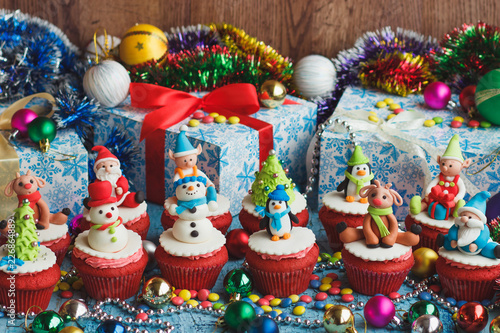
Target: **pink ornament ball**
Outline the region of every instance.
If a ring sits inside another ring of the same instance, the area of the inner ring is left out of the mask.
[[[13,129],[17,129],[22,136],[27,136],[28,132],[28,126],[34,119],[38,117],[38,116],[35,112],[30,109],[24,108],[25,109],[21,109],[14,113],[11,119],[11,125]]]
[[[424,93],[424,98],[425,102],[430,108],[438,110],[446,107],[451,98],[451,91],[449,87],[445,83],[441,82],[433,82],[426,87]]]
[[[395,307],[392,301],[388,298],[384,296],[374,296],[366,302],[364,309],[364,317],[368,323],[375,327],[381,328],[387,326],[395,315],[396,311]]]

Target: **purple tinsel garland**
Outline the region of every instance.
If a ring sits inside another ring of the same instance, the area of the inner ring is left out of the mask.
[[[199,24],[195,26],[192,26],[172,28],[171,33],[165,33],[169,43],[169,54],[175,54],[184,51],[193,50],[198,47],[201,48],[209,47],[222,44],[218,33],[213,31],[207,26]]]

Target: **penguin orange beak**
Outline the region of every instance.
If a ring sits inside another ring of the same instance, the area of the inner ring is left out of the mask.
[[[366,175],[366,171],[362,170],[359,170],[357,173],[357,175],[362,176]]]
[[[281,209],[281,206],[280,205],[276,205],[275,204],[274,209]]]
[[[194,186],[189,186],[188,189],[188,191],[193,191],[194,190]]]

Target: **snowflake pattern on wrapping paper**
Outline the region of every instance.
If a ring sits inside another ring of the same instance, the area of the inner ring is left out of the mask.
[[[242,189],[246,190],[250,188],[252,184],[255,179],[254,175],[256,170],[258,169],[254,163],[248,164],[250,163],[243,162],[243,171],[236,176],[240,183],[239,187],[240,191]]]
[[[37,162],[28,166],[28,167],[33,173],[39,177],[43,178],[46,182],[51,183],[54,181],[54,177],[63,171],[63,170],[56,165],[53,159],[45,156],[37,160]],[[41,154],[40,151],[36,153]]]
[[[75,181],[77,181],[82,175],[87,173],[88,171],[87,156],[83,155],[77,157],[76,158],[65,161],[61,161],[61,162],[65,167],[64,171],[63,172],[63,177],[68,176],[72,176]]]

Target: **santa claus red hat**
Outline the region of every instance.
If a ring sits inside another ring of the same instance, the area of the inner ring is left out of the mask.
[[[106,204],[113,203],[117,202],[117,198],[112,196],[112,184],[108,181],[103,181],[99,182],[95,182],[89,185],[88,189],[89,193],[91,199],[88,204],[89,207],[95,207]]]
[[[91,149],[98,152],[94,165],[94,172],[97,172],[97,165],[102,162],[112,160],[118,163],[118,167],[120,167],[120,162],[117,157],[110,152],[106,147],[102,146],[95,146]]]

